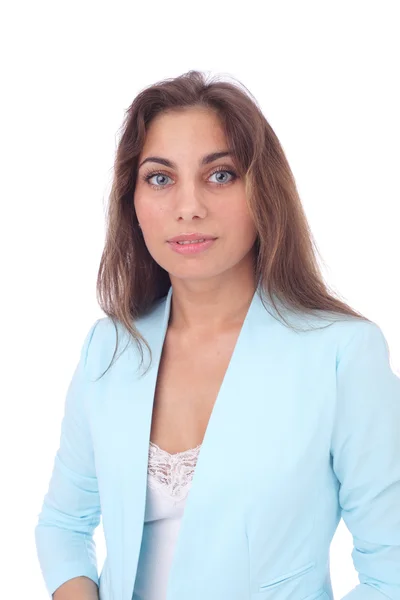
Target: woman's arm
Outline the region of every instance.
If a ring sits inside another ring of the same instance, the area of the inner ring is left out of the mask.
[[[60,445],[55,457],[53,470],[47,494],[45,495],[42,507],[35,530],[35,537],[38,559],[50,598],[54,592],[69,580],[85,577],[91,579],[94,585],[99,586],[96,551],[93,534],[100,521],[101,515],[98,487],[90,430],[87,420],[85,402],[90,381],[87,370],[88,353],[93,334],[100,319],[90,328],[81,349],[80,357],[66,395],[64,414],[61,426]],[[82,584],[90,591],[90,583],[86,581]],[[78,580],[70,586],[78,586]],[[58,597],[63,598],[60,590]],[[94,590],[92,585],[91,598]]]
[[[98,587],[91,579],[84,576],[79,576],[68,581],[63,584],[57,589],[53,595],[53,600],[99,600]]]
[[[345,600],[400,600],[400,380],[391,369],[387,342],[380,328],[374,323],[363,322],[356,324],[355,334],[340,352],[337,367],[337,411],[331,450],[334,471],[340,483],[339,496],[342,517],[352,535],[354,544],[352,555],[354,566],[358,573],[360,583],[344,596]]]

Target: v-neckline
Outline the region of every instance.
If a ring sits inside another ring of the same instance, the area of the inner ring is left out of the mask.
[[[194,449],[199,449],[197,461],[199,461],[208,438],[210,430],[214,421],[221,402],[220,398],[231,370],[231,366],[240,349],[240,347],[245,330],[251,317],[251,314],[257,301],[257,296],[263,291],[259,284],[254,291],[239,331],[225,372],[215,398],[204,434],[203,442]],[[166,339],[172,308],[172,301],[173,289],[170,285],[165,301],[163,318],[162,331],[159,341],[159,350],[157,360],[154,364],[154,380],[153,395],[151,400],[150,413],[150,427],[149,436],[150,436],[154,405],[154,398],[157,381],[160,368],[162,355]],[[159,447],[163,453],[172,457],[186,453],[192,450],[192,448],[182,452],[171,454]],[[149,445],[153,444],[148,437]]]
[[[155,443],[151,441],[150,442],[150,446],[157,448],[162,453],[170,457],[176,457],[182,455],[188,454],[188,453],[196,451],[201,448],[202,444],[201,442],[198,446],[197,446],[193,448],[190,448],[186,450],[174,453],[171,453],[162,448]]]

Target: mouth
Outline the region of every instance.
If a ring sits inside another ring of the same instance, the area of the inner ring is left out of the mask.
[[[182,245],[188,244],[192,244],[201,243],[205,241],[205,238],[201,238],[203,239],[194,240],[190,240],[176,241],[175,243]]]
[[[180,254],[189,255],[197,254],[197,253],[205,251],[209,248],[216,242],[217,238],[200,238],[196,240],[187,240],[169,241],[168,243],[172,250]]]
[[[215,236],[201,232],[192,232],[190,233],[185,233],[172,237],[167,240],[169,242],[196,242],[208,240],[212,239],[216,239]]]

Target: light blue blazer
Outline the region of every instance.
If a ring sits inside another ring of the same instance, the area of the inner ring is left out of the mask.
[[[400,600],[400,380],[390,367],[387,341],[378,325],[355,319],[307,322],[308,331],[294,331],[275,318],[271,304],[267,311],[256,290],[209,421],[187,501],[168,582],[167,600],[329,600],[333,598],[329,567],[329,545],[342,516],[354,539],[353,561],[361,582],[344,597],[348,600]],[[166,297],[156,303],[150,313],[135,323],[152,348],[154,362],[144,377],[137,369],[140,355],[135,343],[128,346],[105,376],[93,382],[110,364],[116,341],[114,325],[107,316],[96,321],[88,333],[67,394],[60,441],[49,486],[35,530],[38,557],[49,595],[70,578],[85,575],[100,585],[100,600],[131,600],[141,544],[146,496],[148,450],[157,371],[170,313],[172,287]],[[102,517],[107,554],[102,571],[98,574],[93,532]],[[120,355],[128,339],[121,329]],[[325,327],[311,330],[309,324]]]

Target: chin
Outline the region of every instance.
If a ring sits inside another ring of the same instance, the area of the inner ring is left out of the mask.
[[[208,280],[218,276],[220,273],[210,272],[206,272],[190,273],[186,272],[184,273],[175,271],[175,272],[168,271],[170,277],[177,279],[189,281],[197,281]]]
[[[170,268],[162,267],[169,272],[170,277],[181,280],[194,281],[202,281],[215,279],[225,275],[234,268],[234,265],[227,265],[217,269],[215,263],[212,267],[210,264],[208,269],[205,264],[204,266],[196,265],[196,266],[188,264],[185,268]]]

